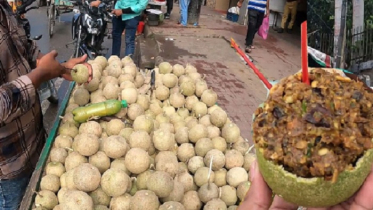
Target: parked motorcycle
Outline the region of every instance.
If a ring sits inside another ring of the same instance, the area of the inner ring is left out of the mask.
[[[21,21],[27,37],[29,39],[36,40],[40,40],[42,37],[42,35],[39,35],[32,38],[30,38],[31,36],[30,28],[30,24],[28,20],[25,16],[25,14],[29,11],[34,9],[38,9],[39,8],[35,6],[27,8],[29,6],[33,3],[34,0],[28,0],[24,2],[21,6],[17,7],[16,13],[16,17],[17,17],[19,21]],[[47,82],[42,83],[38,90],[41,102],[42,101],[46,99],[51,103],[54,104],[58,104],[58,97],[56,88],[53,80],[50,80]]]
[[[88,59],[93,59],[100,55],[104,55],[103,50],[108,50],[101,47],[104,40],[108,33],[107,24],[112,19],[113,15],[110,11],[111,6],[103,2],[97,7],[92,7],[89,2],[83,0],[82,2],[78,1],[74,1],[73,3],[78,5],[80,9],[74,9],[74,14],[72,22],[72,39],[75,40],[71,43],[75,44],[73,57],[79,57],[87,53]]]

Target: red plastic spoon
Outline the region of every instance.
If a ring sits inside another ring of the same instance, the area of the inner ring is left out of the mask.
[[[302,75],[302,82],[306,83],[306,84],[310,85],[308,69],[308,52],[307,48],[308,44],[307,29],[307,21],[304,21],[301,25],[301,49]]]

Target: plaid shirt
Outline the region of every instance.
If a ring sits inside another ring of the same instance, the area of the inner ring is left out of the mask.
[[[35,63],[39,50],[34,41],[28,40],[22,26],[17,20],[6,0],[0,0],[0,100],[0,179],[11,179],[30,174],[33,171],[45,142],[45,131],[43,127],[42,115],[40,103],[37,92],[27,74],[31,71],[30,64]]]

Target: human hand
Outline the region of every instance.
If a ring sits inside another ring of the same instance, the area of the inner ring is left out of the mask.
[[[266,8],[265,18],[266,17],[270,15],[270,11],[269,8]]]
[[[244,200],[238,208],[238,210],[244,210],[248,209],[257,210],[297,210],[298,206],[287,202],[280,197],[276,195],[272,201],[272,192],[264,180],[255,161],[252,165],[250,171],[250,177],[251,185],[249,190],[246,195]],[[356,194],[346,201],[335,206],[324,208],[307,208],[307,210],[369,210],[373,209],[373,201],[371,198],[371,192],[373,192],[373,170],[368,176],[360,189]]]
[[[123,13],[121,9],[114,9],[113,11],[112,9],[112,14],[114,14],[118,17],[122,15]]]
[[[85,62],[87,58],[87,55],[83,55],[83,56],[77,58],[73,58],[62,64],[60,64],[64,67],[65,67],[64,73],[61,76],[65,79],[71,81],[72,81],[71,72],[71,68],[72,70],[74,66],[78,64],[82,64],[86,66],[87,67],[89,71],[89,76],[88,81],[89,83],[92,79],[92,68],[90,64],[86,63]]]
[[[98,7],[101,3],[101,1],[97,0],[92,2],[91,1],[90,6],[94,7]]]
[[[28,76],[37,89],[40,85],[42,83],[60,76],[60,75],[64,73],[64,69],[65,69],[56,59],[58,53],[54,50],[45,55],[39,54],[37,61],[37,67],[32,71],[28,74]]]

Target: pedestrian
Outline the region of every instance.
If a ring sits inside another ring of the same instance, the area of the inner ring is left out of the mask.
[[[169,19],[172,11],[173,9],[173,1],[175,0],[166,0],[166,3],[167,11],[164,17],[165,19]]]
[[[284,5],[284,10],[282,18],[281,26],[282,27],[277,30],[278,33],[283,33],[286,27],[286,24],[288,20],[289,15],[291,15],[291,19],[289,23],[286,31],[289,33],[291,32],[294,24],[297,12],[297,8],[299,1],[300,0],[287,0],[285,6]]]
[[[249,190],[241,204],[238,208],[238,210],[257,209],[276,209],[297,210],[299,206],[287,202],[279,196],[276,195],[273,200],[271,188],[269,188],[259,170],[257,160],[251,165],[250,174],[250,180],[251,184]],[[369,210],[373,209],[373,201],[371,198],[371,194],[373,187],[373,171],[371,171],[363,184],[355,195],[350,198],[345,202],[328,208],[317,208],[317,209],[321,210],[328,209],[340,210],[344,209],[355,210]],[[316,208],[311,208],[315,210]]]
[[[188,20],[188,9],[190,2],[190,0],[179,0],[180,13],[180,17],[179,24],[180,24],[185,27],[187,26]]]
[[[87,56],[71,59],[68,62],[61,64],[56,60],[57,52],[53,51],[44,55],[40,51],[35,41],[28,40],[22,25],[18,21],[10,6],[6,0],[0,0],[0,17],[1,15],[0,37],[0,120],[0,210],[14,210],[18,209],[20,203],[45,143],[46,137],[46,133],[43,127],[43,119],[41,107],[37,90],[42,83],[60,76],[71,81],[70,69],[74,67],[76,64],[85,62]]]
[[[262,24],[263,20],[266,15],[269,15],[269,1],[271,0],[249,0],[248,5],[248,26],[245,43],[246,47],[245,48],[245,52],[249,53],[255,48],[253,44],[253,42],[255,35],[258,31],[260,27]],[[241,7],[243,0],[239,0],[237,4],[237,6]]]
[[[116,55],[116,56],[120,57],[121,51],[121,35],[125,29],[125,56],[133,56],[135,49],[135,41],[137,28],[143,11],[145,10],[149,0],[117,0],[115,3],[115,8],[112,12],[115,16],[112,21],[113,28],[112,35],[112,55]]]

